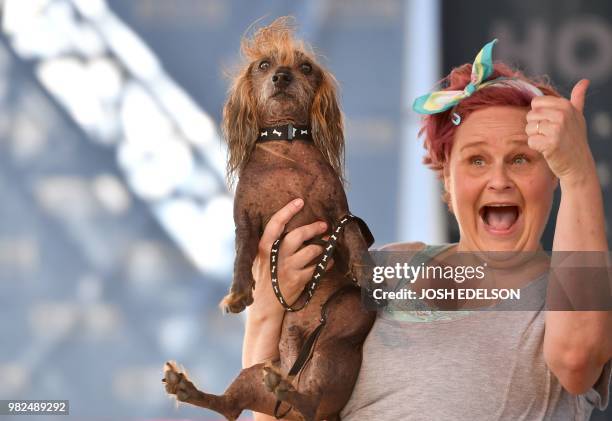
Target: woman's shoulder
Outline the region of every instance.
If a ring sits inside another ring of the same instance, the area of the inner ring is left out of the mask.
[[[395,242],[397,243],[392,243],[384,245],[376,250],[378,251],[420,251],[426,248],[427,244],[420,242]]]

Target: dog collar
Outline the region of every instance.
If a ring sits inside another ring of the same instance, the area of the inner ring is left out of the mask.
[[[282,125],[262,128],[259,131],[259,135],[256,141],[261,142],[277,140],[283,140],[290,141],[297,140],[312,141],[311,131],[309,126],[295,126],[291,124]]]

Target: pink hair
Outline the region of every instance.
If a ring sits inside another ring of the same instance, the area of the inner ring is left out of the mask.
[[[471,96],[463,100],[454,108],[438,114],[425,115],[422,120],[419,136],[424,135],[424,145],[426,152],[423,161],[428,167],[442,175],[442,171],[449,158],[454,139],[454,133],[458,126],[452,123],[451,118],[452,113],[458,113],[463,122],[473,112],[490,106],[506,106],[529,107],[533,96],[531,92],[515,88],[490,86],[474,92]],[[487,80],[491,80],[499,77],[507,77],[524,80],[540,89],[545,95],[560,96],[558,92],[550,85],[549,81],[543,78],[539,79],[532,79],[500,62],[494,64],[494,70],[492,74]],[[441,90],[463,90],[470,81],[472,64],[465,64],[453,69],[450,74],[438,83],[445,88]]]

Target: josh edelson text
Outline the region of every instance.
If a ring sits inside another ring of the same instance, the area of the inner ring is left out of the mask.
[[[438,300],[520,300],[521,290],[517,288],[492,288],[486,287],[486,282],[481,282],[483,287],[475,288],[470,288],[464,285],[453,288],[423,288],[415,291],[410,288],[418,280],[451,280],[458,284],[462,284],[467,281],[474,280],[482,281],[485,277],[486,264],[471,266],[452,265],[446,266],[428,266],[423,263],[419,265],[411,265],[407,263],[396,263],[395,265],[381,266],[374,266],[372,279],[374,283],[380,284],[387,280],[394,280],[402,283],[406,287],[387,292],[384,288],[374,288],[372,292],[375,299],[406,300],[419,300],[423,299]]]

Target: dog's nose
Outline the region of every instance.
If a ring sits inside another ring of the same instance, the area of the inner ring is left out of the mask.
[[[287,68],[279,68],[272,77],[273,82],[276,87],[283,88],[289,85],[293,78],[291,71]]]

